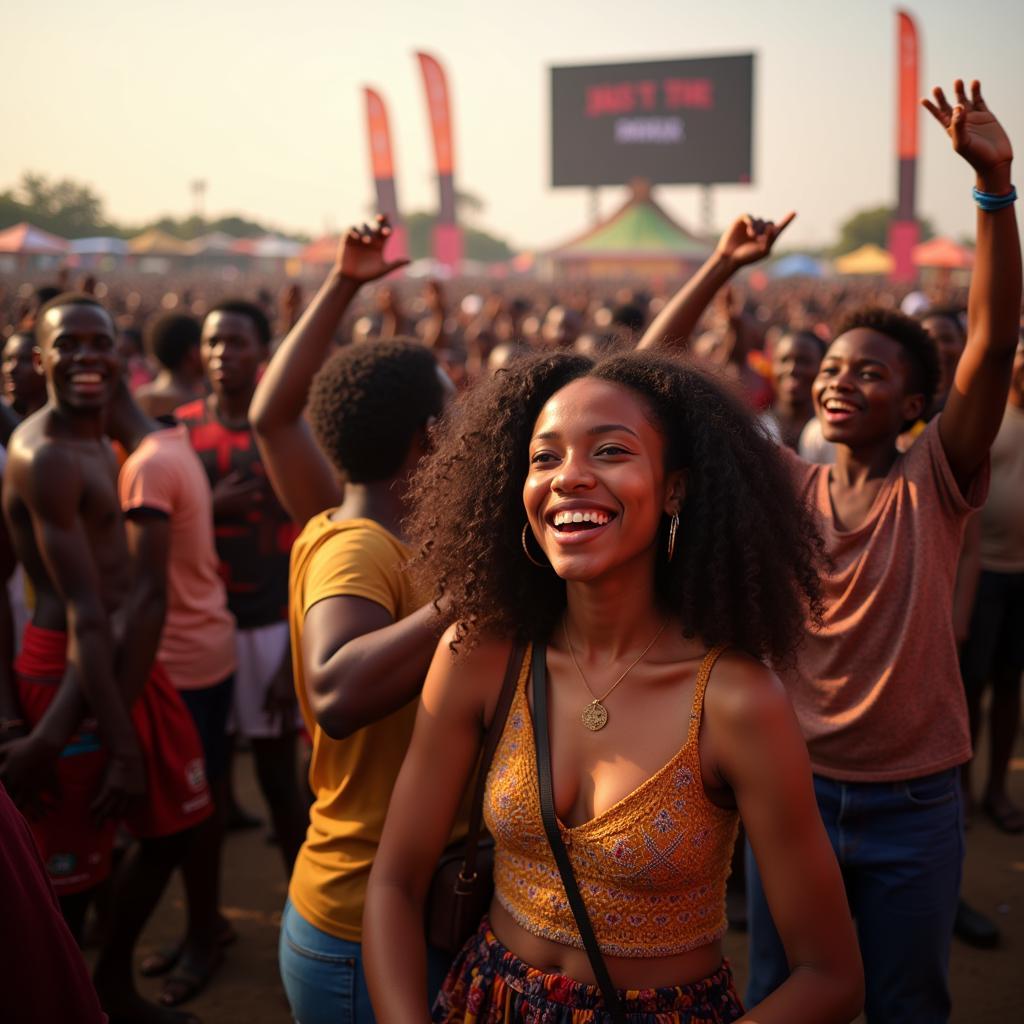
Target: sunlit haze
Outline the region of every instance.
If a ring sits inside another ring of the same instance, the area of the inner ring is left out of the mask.
[[[755,52],[754,185],[716,187],[712,210],[717,226],[745,210],[774,217],[792,207],[800,211],[785,247],[832,243],[842,220],[862,207],[895,203],[895,6],[882,0],[838,4],[809,0],[735,0],[730,4],[525,0],[510,4],[393,0],[369,4],[320,0],[199,0],[30,4],[6,3],[1,41],[5,86],[0,95],[0,190],[12,187],[27,170],[87,182],[104,198],[109,217],[128,224],[192,212],[191,180],[207,179],[206,214],[236,213],[313,236],[368,215],[373,199],[361,86],[378,87],[389,106],[396,156],[399,203],[404,212],[437,208],[427,115],[414,51],[424,49],[440,59],[449,74],[455,128],[456,186],[484,200],[480,224],[521,248],[545,247],[578,232],[589,223],[590,197],[584,188],[550,188],[548,67],[556,65]],[[1024,147],[1024,4],[1012,0],[938,1],[914,5],[922,39],[921,89],[961,76],[982,78],[987,99],[1021,152]],[[955,238],[973,231],[972,179],[936,124],[922,110],[917,212]],[[666,206],[688,225],[699,225],[700,198],[695,187],[675,186],[658,190]],[[605,213],[621,201],[623,189],[604,188],[599,199]]]

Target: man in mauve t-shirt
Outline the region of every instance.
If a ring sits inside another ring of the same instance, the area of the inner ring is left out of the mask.
[[[866,310],[851,317],[827,350],[812,392],[823,437],[837,447],[834,466],[810,465],[780,446],[796,487],[816,512],[830,567],[822,580],[823,622],[810,625],[793,667],[780,669],[809,745],[819,808],[843,872],[864,958],[867,1020],[916,1024],[946,1021],[950,1011],[947,968],[963,858],[962,814],[957,770],[971,754],[967,711],[957,665],[952,609],[955,575],[965,520],[987,497],[989,451],[1002,420],[1016,344],[1021,295],[1021,263],[1010,176],[1011,144],[973,82],[970,99],[958,80],[954,108],[939,89],[928,108],[950,135],[954,148],[975,170],[978,203],[976,260],[968,308],[968,340],[946,405],[905,455],[896,449],[897,436],[927,412],[939,378],[938,354],[919,324],[886,310]],[[653,347],[687,337],[714,293],[740,267],[766,256],[782,227],[743,218],[726,232],[712,257],[652,324],[639,347]],[[748,1003],[759,1002],[788,976],[791,965],[769,914],[776,894],[763,888],[756,869],[756,848],[748,861],[751,949]]]

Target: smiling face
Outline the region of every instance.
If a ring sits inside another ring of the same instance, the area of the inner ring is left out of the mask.
[[[256,327],[251,318],[241,313],[221,311],[214,311],[207,316],[203,324],[200,349],[203,366],[213,391],[218,394],[243,394],[255,388],[258,369],[265,355]]]
[[[40,359],[52,400],[60,408],[68,412],[83,413],[101,412],[109,401],[120,379],[121,370],[113,323],[103,307],[85,304],[70,304],[49,308],[37,328],[40,345]]]
[[[591,581],[636,560],[648,560],[653,568],[656,542],[663,517],[679,510],[683,495],[683,471],[665,471],[665,438],[652,422],[642,398],[623,386],[593,378],[584,378],[568,384],[549,399],[535,423],[529,451],[530,464],[522,495],[529,525],[556,573],[565,580]]]
[[[831,442],[856,447],[895,439],[908,423],[914,422],[924,412],[924,397],[909,388],[909,365],[901,344],[879,332],[868,328],[858,327],[843,334],[830,345],[823,359],[812,389],[815,408],[825,439]]]

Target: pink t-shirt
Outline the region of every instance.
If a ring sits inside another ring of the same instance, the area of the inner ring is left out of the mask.
[[[119,478],[119,496],[124,512],[147,507],[166,514],[170,520],[170,547],[168,563],[168,597],[166,617],[157,658],[178,689],[200,689],[220,682],[235,670],[234,620],[227,608],[226,589],[217,569],[219,564],[213,540],[212,498],[207,477],[190,444],[186,428],[180,425],[148,434],[123,465]]]
[[[983,504],[988,490],[988,461],[962,495],[941,445],[936,416],[909,451],[896,459],[864,522],[855,531],[835,528],[829,486],[832,467],[808,463],[785,448],[778,449],[791,470],[797,492],[818,514],[819,527],[835,570],[823,579],[825,611],[822,630],[810,631],[797,653],[796,666],[780,672],[795,707],[816,774],[843,781],[886,781],[915,778],[964,763],[972,756],[967,711],[958,664],[952,609],[954,584],[965,519]]]

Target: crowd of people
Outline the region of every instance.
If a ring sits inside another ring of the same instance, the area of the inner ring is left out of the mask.
[[[5,959],[4,1004],[17,1020],[190,1024],[185,1004],[214,977],[236,936],[219,897],[235,745],[248,744],[289,885],[278,942],[280,977],[295,1021],[593,1024],[736,1021],[941,1023],[951,1012],[947,969],[954,930],[981,946],[996,929],[960,897],[965,821],[984,812],[1005,832],[1024,832],[1024,814],[1006,791],[1024,668],[1024,338],[1011,143],[979,91],[957,80],[952,104],[939,88],[926,105],[976,175],[977,254],[968,294],[947,283],[929,292],[874,282],[760,281],[744,271],[767,257],[791,220],[737,219],[696,274],[673,293],[663,283],[407,282],[386,255],[387,220],[352,228],[308,305],[298,283],[254,282],[245,299],[224,282],[68,275],[1,286],[3,518],[0,534],[0,898],[25,935]],[[178,941],[136,963],[135,944],[176,870],[182,874],[188,920]],[[722,950],[729,874],[745,883],[751,978],[741,998]],[[970,767],[988,686],[989,765],[977,804]],[[157,1004],[139,995],[135,972],[164,978]],[[477,896],[483,912],[460,931],[463,903]],[[98,946],[91,976],[79,951],[90,932]],[[454,848],[457,882],[437,869]]]

